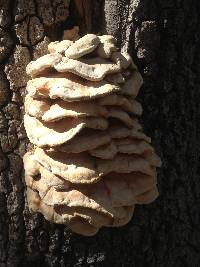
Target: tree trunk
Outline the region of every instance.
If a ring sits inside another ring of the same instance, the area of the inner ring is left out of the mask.
[[[0,191],[0,267],[51,266],[88,266],[175,267],[200,267],[200,184],[199,180],[200,132],[197,123],[200,113],[200,58],[198,50],[200,46],[200,0],[158,0],[101,0],[91,1],[87,0],[71,1],[69,6],[69,0],[0,0]],[[28,148],[28,143],[23,124],[23,97],[27,80],[25,68],[29,61],[38,57],[47,52],[47,44],[53,40],[60,40],[64,29],[71,27],[78,24],[83,32],[109,33],[116,36],[120,48],[131,53],[143,76],[145,82],[139,97],[144,109],[142,121],[146,133],[151,136],[156,150],[162,159],[163,166],[158,175],[160,197],[151,205],[137,207],[132,220],[127,226],[120,228],[103,228],[96,236],[88,238],[73,234],[61,225],[50,224],[39,214],[33,215],[29,213],[26,202],[26,188],[24,183],[22,157]]]

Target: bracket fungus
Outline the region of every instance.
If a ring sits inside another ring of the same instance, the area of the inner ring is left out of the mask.
[[[118,52],[115,38],[109,35],[98,36],[94,34],[88,34],[81,38],[50,43],[48,47],[49,53],[28,64],[26,71],[31,77],[27,84],[27,94],[25,100],[25,110],[24,123],[29,140],[35,146],[24,155],[25,180],[27,187],[27,197],[30,211],[42,213],[46,219],[52,222],[65,225],[74,232],[88,236],[96,234],[101,227],[123,226],[131,220],[136,204],[149,204],[158,197],[156,169],[162,165],[151,144],[151,138],[144,134],[138,118],[142,113],[142,105],[135,100],[143,81],[141,76],[129,54]]]

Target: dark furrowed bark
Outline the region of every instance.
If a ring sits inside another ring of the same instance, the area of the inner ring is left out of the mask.
[[[139,99],[143,105],[144,113],[141,121],[147,134],[151,136],[155,147],[163,162],[158,178],[160,197],[152,205],[136,207],[133,219],[127,226],[120,228],[113,228],[102,229],[95,237],[87,238],[70,233],[64,226],[47,223],[40,214],[33,215],[29,213],[26,202],[23,174],[23,167],[21,158],[27,149],[28,143],[23,126],[23,97],[26,83],[28,78],[25,74],[25,66],[32,58],[36,58],[46,52],[48,41],[60,39],[64,28],[76,24],[73,5],[70,6],[70,14],[68,18],[68,0],[50,1],[32,1],[22,0],[14,1],[0,0],[0,6],[3,11],[0,23],[0,140],[0,266],[97,266],[176,267],[182,266],[191,267],[200,265],[199,247],[200,233],[199,225],[200,215],[200,186],[199,179],[200,131],[198,126],[200,93],[200,58],[199,54],[200,38],[199,29],[200,21],[199,12],[200,4],[198,0],[192,1],[118,0],[92,1],[92,11],[91,32],[114,34],[118,40],[119,47],[129,51],[138,65],[143,75],[145,83],[139,95]]]

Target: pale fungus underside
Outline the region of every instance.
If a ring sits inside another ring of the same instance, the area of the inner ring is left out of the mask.
[[[96,234],[101,227],[122,226],[129,222],[132,217],[136,204],[147,204],[156,199],[158,195],[156,173],[156,168],[162,165],[151,144],[151,139],[142,132],[142,128],[138,121],[138,116],[142,115],[142,107],[135,99],[142,84],[142,78],[131,58],[127,53],[117,52],[116,41],[111,35],[98,36],[94,34],[88,34],[83,37],[75,40],[67,40],[49,43],[49,53],[28,64],[27,72],[32,78],[27,85],[27,95],[25,99],[25,112],[24,123],[29,140],[34,146],[33,150],[26,153],[24,157],[25,178],[27,187],[27,196],[30,209],[34,212],[41,212],[46,219],[54,223],[65,224],[68,228],[77,233],[88,236]]]

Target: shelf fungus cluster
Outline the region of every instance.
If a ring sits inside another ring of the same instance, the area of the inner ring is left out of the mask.
[[[144,134],[138,119],[142,112],[142,108],[136,97],[142,84],[142,78],[129,55],[117,51],[115,39],[109,35],[97,36],[93,34],[88,34],[76,41],[66,40],[50,43],[48,48],[49,53],[30,63],[27,67],[27,73],[33,78],[27,82],[27,94],[25,100],[25,110],[24,123],[28,137],[34,148],[24,156],[25,177],[27,188],[27,197],[29,206],[32,211],[42,213],[47,220],[55,223],[67,225],[69,229],[77,233],[90,236],[96,234],[101,227],[105,226],[109,227],[126,225],[130,220],[136,204],[148,204],[158,197],[156,173],[156,168],[161,165],[159,157],[155,153],[149,137]]]

